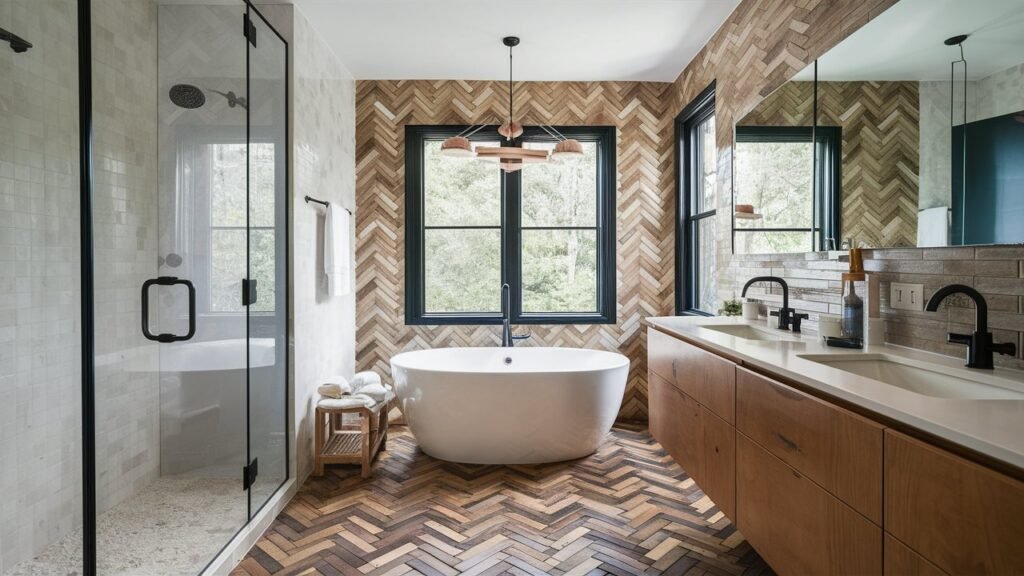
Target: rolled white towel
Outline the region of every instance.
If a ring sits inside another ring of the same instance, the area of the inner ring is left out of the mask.
[[[353,391],[356,392],[368,385],[377,384],[381,384],[382,382],[381,377],[376,373],[372,371],[362,371],[364,372],[359,372],[354,375],[351,381]]]
[[[341,386],[336,384],[323,384],[318,386],[317,390],[320,395],[325,398],[329,398],[338,399],[343,398],[346,394]]]
[[[345,395],[352,393],[353,389],[349,382],[344,376],[336,375],[324,378],[318,389],[320,395],[330,398],[340,398]]]
[[[377,402],[383,401],[388,395],[388,391],[385,386],[379,383],[368,384],[360,388],[357,394],[367,396],[374,399]]]

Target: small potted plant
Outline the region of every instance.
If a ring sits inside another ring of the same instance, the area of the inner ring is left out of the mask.
[[[742,315],[742,302],[738,299],[734,298],[723,302],[721,309],[719,311],[719,316],[738,316]]]

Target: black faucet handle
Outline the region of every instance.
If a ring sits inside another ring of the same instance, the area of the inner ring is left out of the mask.
[[[532,336],[532,332],[520,335],[514,335],[512,336],[512,340],[516,341],[525,340],[531,337]]]
[[[794,310],[791,308],[783,307],[778,310],[770,312],[769,315],[774,317],[778,317],[779,319],[777,326],[779,329],[788,330],[793,317]]]
[[[792,331],[796,333],[800,333],[802,320],[809,319],[809,314],[805,313],[798,313],[794,312],[791,317],[792,323]]]
[[[947,342],[953,344],[958,344],[967,346],[971,346],[973,339],[972,335],[956,333],[949,333],[947,336]]]
[[[1004,343],[992,343],[991,350],[1005,356],[1015,356],[1017,351],[1016,348],[1016,344],[1011,342]]]

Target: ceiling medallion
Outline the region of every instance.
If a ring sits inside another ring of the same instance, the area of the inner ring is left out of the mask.
[[[473,148],[470,138],[485,127],[485,125],[472,126],[458,135],[447,138],[441,145],[441,155],[452,157],[473,158],[497,162],[503,171],[512,172],[522,169],[524,165],[534,163],[545,163],[549,161],[582,157],[584,153],[581,143],[575,139],[567,138],[550,125],[539,125],[556,143],[552,151],[524,148],[522,142],[518,140],[524,132],[523,124],[517,121],[514,116],[513,101],[512,49],[520,43],[520,38],[513,36],[503,38],[503,44],[509,48],[508,115],[498,129],[498,134],[505,140],[501,146],[480,146]]]

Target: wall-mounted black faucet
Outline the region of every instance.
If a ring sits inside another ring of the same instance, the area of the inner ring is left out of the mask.
[[[969,297],[974,301],[976,309],[976,331],[971,335],[952,333],[948,334],[948,342],[968,346],[967,362],[966,366],[972,368],[993,369],[993,352],[1005,355],[1012,356],[1016,354],[1016,345],[1012,343],[993,343],[992,334],[988,332],[987,319],[988,309],[984,297],[974,288],[964,285],[955,284],[943,287],[933,294],[926,305],[926,310],[932,312],[937,311],[940,304],[944,299],[953,294],[960,293]]]
[[[11,32],[7,31],[6,29],[0,28],[0,41],[5,41],[9,43],[12,50],[16,53],[23,53],[33,47],[32,43]]]
[[[794,332],[800,332],[800,321],[809,317],[805,314],[795,314],[795,311],[789,307],[789,292],[788,285],[782,278],[773,276],[760,276],[752,278],[745,283],[741,293],[741,297],[745,297],[748,289],[752,284],[759,282],[774,282],[781,286],[783,293],[783,300],[782,307],[776,312],[770,313],[779,318],[777,328],[784,330],[789,330],[792,322]]]

